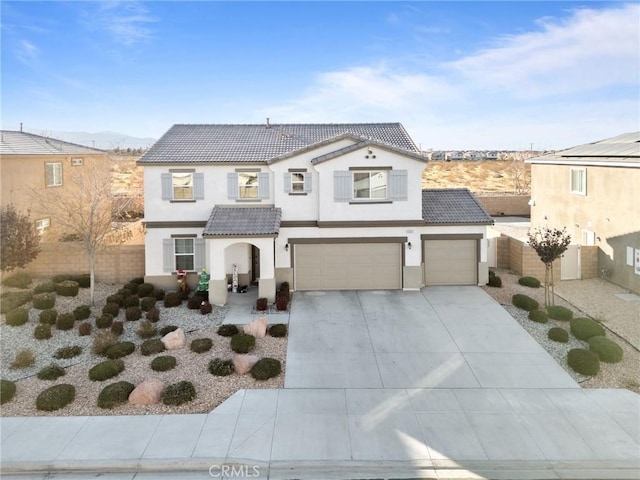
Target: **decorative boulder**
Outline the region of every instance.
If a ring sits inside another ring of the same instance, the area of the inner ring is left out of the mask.
[[[144,381],[132,391],[128,398],[130,404],[139,405],[151,405],[160,403],[162,395],[165,389],[165,385],[161,380],[152,378]]]
[[[184,332],[181,328],[177,328],[177,329],[173,331],[166,334],[161,340],[167,350],[171,350],[184,348],[186,344],[186,340]]]
[[[261,317],[248,324],[243,325],[243,332],[246,334],[251,335],[256,338],[261,338],[265,337],[267,328],[267,317]]]
[[[236,373],[243,375],[249,373],[252,367],[256,364],[260,357],[253,355],[240,354],[234,356],[232,360],[234,367]]]

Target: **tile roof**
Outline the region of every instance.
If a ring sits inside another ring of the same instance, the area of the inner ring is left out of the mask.
[[[427,224],[484,224],[488,225],[493,224],[493,220],[480,204],[472,193],[467,188],[452,188],[450,189],[428,189],[422,190],[422,214],[423,218]]]
[[[313,158],[311,163],[317,164],[346,154],[366,147],[379,147],[379,148],[410,156],[418,160],[426,163],[428,158],[420,153],[412,152],[408,152],[405,150],[400,149],[396,147],[390,146],[371,140],[363,140],[335,151]]]
[[[281,209],[273,206],[256,207],[240,206],[215,206],[212,211],[203,233],[204,236],[272,236],[278,235],[281,221]]]
[[[144,164],[167,163],[265,163],[312,145],[346,134],[351,134],[362,139],[368,139],[413,153],[419,153],[418,148],[400,123],[356,123],[351,124],[256,124],[234,125],[230,124],[196,125],[179,124],[171,127],[145,154],[137,163]]]
[[[104,150],[95,149],[56,139],[23,132],[2,130],[0,133],[0,154],[5,155],[75,155],[104,154]]]

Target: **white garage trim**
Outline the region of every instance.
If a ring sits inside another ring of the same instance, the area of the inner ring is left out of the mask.
[[[425,285],[477,285],[478,277],[479,240],[476,235],[435,236],[423,236],[423,249],[424,281]]]

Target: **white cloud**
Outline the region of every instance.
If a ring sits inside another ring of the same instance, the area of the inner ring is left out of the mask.
[[[133,1],[119,2],[121,1],[108,1],[99,3],[97,11],[86,11],[83,16],[83,22],[92,30],[106,30],[116,42],[126,46],[131,46],[144,41],[150,40],[153,36],[153,31],[150,25],[158,21],[142,3]]]
[[[18,42],[17,48],[15,54],[17,59],[21,62],[26,65],[31,65],[34,61],[38,59],[39,51],[37,47],[32,43],[26,40],[22,40]]]

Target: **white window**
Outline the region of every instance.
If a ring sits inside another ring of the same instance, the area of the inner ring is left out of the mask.
[[[174,245],[175,267],[176,271],[181,269],[187,271],[193,271],[195,268],[195,253],[194,238],[174,238]]]
[[[291,172],[291,193],[303,193],[305,190],[305,172]]]
[[[43,218],[45,219],[40,219],[35,221],[35,226],[37,231],[40,235],[44,234],[45,230],[50,227],[50,218]]]
[[[57,162],[55,163],[45,163],[46,175],[46,187],[61,186],[62,184],[62,163]]]
[[[570,192],[574,194],[585,195],[587,194],[586,185],[586,169],[582,168],[570,168]]]
[[[353,199],[387,199],[387,171],[383,170],[373,170],[371,171],[353,171]]]
[[[238,172],[238,176],[239,194],[238,198],[243,199],[258,199],[258,172]]]
[[[194,190],[193,185],[194,185],[192,173],[172,173],[172,182],[173,200],[193,200],[194,196]]]

